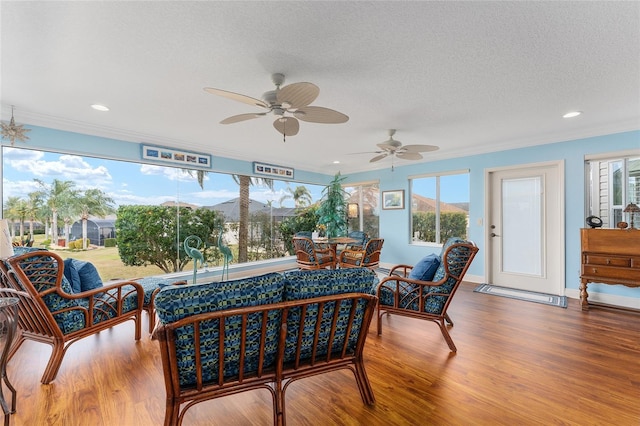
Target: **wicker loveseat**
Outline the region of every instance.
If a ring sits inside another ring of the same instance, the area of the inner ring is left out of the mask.
[[[285,392],[290,383],[301,378],[345,368],[353,371],[364,404],[374,404],[374,396],[363,364],[363,348],[377,299],[371,293],[376,276],[370,269],[360,269],[299,271],[266,274],[250,278],[217,283],[165,287],[156,295],[155,302],[160,322],[153,335],[159,340],[166,384],[166,403],[165,426],[181,424],[186,411],[196,403],[249,390],[268,388],[273,397],[273,422],[277,425],[285,425]]]

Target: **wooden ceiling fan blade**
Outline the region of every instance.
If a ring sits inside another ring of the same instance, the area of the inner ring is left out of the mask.
[[[347,115],[331,109],[322,107],[312,106],[306,106],[308,107],[299,108],[293,113],[295,117],[303,121],[309,122],[329,124],[337,124],[346,122],[350,119]]]
[[[244,95],[232,92],[214,88],[206,87],[203,89],[208,93],[220,96],[240,102],[247,104],[269,109],[269,105],[267,105],[264,101]]]
[[[304,82],[294,83],[286,86],[277,91],[277,101],[286,108],[299,108],[304,107],[312,103],[316,99],[319,94],[319,88],[312,83]]]
[[[225,119],[220,122],[220,124],[230,124],[248,120],[260,117],[266,115],[266,113],[247,113],[245,114],[241,114],[232,116]]]
[[[420,153],[414,152],[404,152],[400,153],[397,153],[396,156],[401,159],[408,160],[419,160],[423,158],[423,157]]]
[[[407,152],[428,152],[438,150],[439,148],[438,146],[428,145],[404,145],[402,148]]]
[[[276,130],[285,136],[295,136],[299,131],[299,123],[297,119],[292,117],[279,117],[274,121],[273,125]]]
[[[376,162],[388,156],[388,153],[385,153],[374,157],[369,161],[371,162]]]

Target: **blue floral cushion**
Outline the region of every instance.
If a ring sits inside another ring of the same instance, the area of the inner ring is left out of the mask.
[[[433,278],[441,262],[440,257],[436,254],[431,254],[422,258],[411,270],[408,278],[415,280],[426,281],[432,281]]]

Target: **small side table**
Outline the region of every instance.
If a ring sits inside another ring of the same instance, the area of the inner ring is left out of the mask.
[[[16,411],[16,391],[8,379],[6,372],[6,366],[8,361],[9,353],[12,344],[17,330],[18,306],[19,299],[9,297],[0,299],[0,376],[11,393],[11,407],[10,409],[5,399],[2,385],[0,382],[0,404],[4,413],[4,425],[7,426],[10,424],[10,415]]]

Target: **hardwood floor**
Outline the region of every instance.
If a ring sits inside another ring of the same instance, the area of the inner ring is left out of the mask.
[[[286,395],[286,416],[289,425],[606,425],[640,425],[640,314],[599,308],[581,313],[578,301],[571,299],[567,309],[474,293],[474,284],[464,283],[449,310],[455,325],[450,332],[458,348],[457,355],[450,352],[436,325],[424,321],[393,316],[383,318],[383,335],[376,336],[374,318],[365,350],[367,371],[376,397],[376,405],[369,407],[362,403],[352,373],[346,370],[308,378],[291,384]],[[17,412],[12,417],[12,426],[77,425],[134,426],[161,425],[163,421],[165,392],[157,344],[146,335],[137,343],[133,339],[134,328],[131,322],[75,343],[67,352],[56,380],[48,386],[39,382],[50,353],[48,345],[26,342],[9,363],[8,376],[18,391]],[[265,390],[244,393],[199,404],[188,411],[183,425],[270,425],[272,420],[270,394]]]

